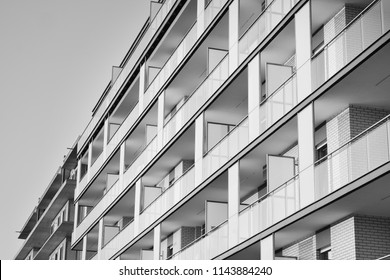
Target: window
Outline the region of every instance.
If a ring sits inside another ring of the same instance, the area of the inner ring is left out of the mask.
[[[316,147],[316,158],[317,160],[321,160],[321,159],[326,157],[327,155],[327,142],[323,142],[319,144]]]
[[[330,246],[323,248],[319,250],[319,259],[322,260],[330,260],[332,259],[331,248]]]

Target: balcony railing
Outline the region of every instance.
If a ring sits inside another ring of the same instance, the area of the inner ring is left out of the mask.
[[[144,106],[146,107],[150,102],[156,95],[160,90],[164,84],[169,78],[177,68],[178,66],[184,59],[195,44],[198,38],[197,33],[199,27],[199,23],[195,22],[189,31],[161,69],[157,75],[146,90],[144,97]],[[226,4],[227,0],[213,0],[207,7],[203,13],[205,13],[205,30],[212,21],[221,10],[225,4]]]
[[[177,67],[184,59],[197,41],[197,30],[198,26],[196,22],[195,23],[172,54],[145,92],[144,97],[144,108],[148,105]],[[90,180],[94,176],[106,159],[107,156],[110,155],[127,132],[135,122],[143,109],[137,104],[115,134],[107,146],[106,157],[101,154],[89,172],[91,176],[84,176],[80,182],[76,191],[75,196],[76,197],[85,189],[88,183],[88,177]],[[204,12],[206,17],[206,28],[221,10],[224,5],[226,4],[227,0],[212,0]],[[170,9],[176,0],[166,1],[155,18],[160,17],[159,25],[161,23],[161,18],[165,18],[166,14]],[[93,129],[100,117],[99,118],[95,116],[87,127],[80,139],[79,143],[84,143],[91,131],[87,132]],[[111,89],[105,100],[111,102],[110,95],[113,89]],[[121,72],[120,76],[115,84],[117,84],[125,71],[125,69]],[[134,55],[130,58],[133,59]],[[99,109],[98,111],[103,111]]]
[[[92,131],[96,126],[100,120],[107,107],[111,104],[111,102],[116,95],[129,74],[141,56],[145,49],[147,45],[153,37],[160,26],[172,8],[178,0],[166,0],[157,13],[150,24],[130,58],[125,64],[123,69],[100,106],[91,120],[84,131],[79,140],[78,145],[81,148],[84,144],[88,138]]]
[[[297,104],[297,84],[296,77],[294,74],[290,79],[285,82],[280,88],[273,93],[264,101],[260,104],[260,134],[262,133],[277,121]],[[238,150],[233,148],[235,144],[233,138],[229,140],[229,136],[234,133],[234,129],[232,132],[218,143],[212,156],[205,155],[205,161],[203,173],[203,178],[207,177],[224,164],[230,158],[241,149]],[[337,38],[328,44],[334,44],[340,36],[348,33],[348,29],[359,21],[364,26],[364,22],[368,21],[365,15],[375,16],[379,16],[381,24],[376,27],[380,28],[381,32],[373,32],[378,38],[372,37],[369,42],[373,42],[390,29],[389,18],[389,11],[384,10],[383,1],[376,1],[363,11],[359,17],[350,23],[344,31]],[[335,74],[335,71],[328,71],[329,62],[324,59],[322,64],[318,58],[322,52],[327,52],[327,49],[331,49],[326,45],[321,53],[316,55],[306,63],[312,65],[312,80],[313,90],[328,79]],[[284,8],[282,10],[286,12],[287,3],[295,3],[298,1],[285,1],[283,5],[277,4],[280,0],[274,0],[262,14],[259,19],[264,16],[269,9],[274,10],[278,10],[274,7]],[[343,47],[349,53],[348,58],[345,63],[351,62],[353,58],[360,54],[359,52],[354,52],[354,56],[351,55],[353,52]],[[168,128],[166,133],[164,128],[164,139],[171,139],[174,132],[168,133]],[[247,145],[249,140],[244,139],[240,144],[242,148]],[[242,123],[246,125],[240,128],[248,130],[247,124],[247,120]],[[175,116],[167,123],[166,128],[171,122]],[[257,40],[255,44],[259,44],[261,40]],[[363,48],[370,46],[366,43]],[[176,129],[172,123],[172,130]],[[363,31],[365,28],[361,28],[361,35]],[[329,55],[323,56],[329,59]],[[227,144],[230,140],[233,144]],[[239,42],[244,38],[245,33]],[[342,64],[341,68],[347,64]],[[324,70],[319,70],[322,66]],[[250,51],[246,54],[249,55]],[[252,29],[251,27],[248,32]]]
[[[195,187],[195,172],[193,166],[180,177],[167,189],[149,205],[144,209],[140,215],[140,232],[147,228],[149,226],[165,213],[179,202],[192,191]]]
[[[105,260],[111,259],[118,251],[119,249],[124,247],[127,243],[135,237],[134,230],[134,224],[135,223],[131,222],[126,226],[105,245],[104,246],[101,250],[100,255],[100,259]]]
[[[330,42],[319,52],[312,58],[312,88],[315,90],[338,72],[354,59],[390,29],[390,5],[383,3],[387,2],[382,0],[380,1],[374,1],[365,9],[351,22],[345,27],[343,31]]]
[[[248,29],[240,38],[238,47],[239,49],[239,59],[240,63],[244,61],[249,55],[281,21],[295,5],[300,0],[273,0],[264,11],[260,14],[258,18]]]
[[[175,50],[165,64],[158,73],[154,79],[146,90],[144,97],[144,107],[146,107],[168,79],[174,71],[191,49],[195,43],[197,39],[197,24],[195,23]]]
[[[229,75],[229,65],[228,58],[227,54],[224,58],[195,90],[186,101],[171,118],[164,126],[163,135],[163,143],[165,146],[191,118],[214,94],[221,85],[225,82]]]
[[[388,116],[358,135],[330,155],[314,164],[314,195],[311,199],[310,204],[315,202],[390,161],[390,142],[388,136],[390,132],[390,118]],[[238,219],[239,240],[235,245],[263,231],[295,213],[307,205],[301,205],[300,200],[304,195],[307,202],[307,195],[301,192],[300,177],[304,176],[313,169],[309,167],[276,189],[228,219],[233,221]],[[201,237],[174,255],[171,259],[212,259],[228,249],[228,220]]]

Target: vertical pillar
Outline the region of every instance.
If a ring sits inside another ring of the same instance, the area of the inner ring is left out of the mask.
[[[102,218],[99,220],[98,229],[98,243],[97,248],[98,260],[101,260],[101,250],[103,246],[104,230],[104,218]]]
[[[75,233],[78,223],[79,203],[78,201],[74,203],[75,207],[74,205],[74,224],[73,226],[74,230],[73,230]]]
[[[134,236],[135,236],[139,234],[140,224],[139,218],[140,214],[141,202],[142,181],[142,179],[140,179],[136,182],[135,189],[135,195],[134,214]]]
[[[253,59],[253,60],[249,62],[248,67],[248,110],[249,132],[249,142],[255,139],[260,133],[260,98],[261,94],[260,77],[260,54],[257,54]]]
[[[260,259],[263,260],[274,260],[275,258],[275,251],[274,240],[274,236],[272,233],[271,235],[261,240],[260,241]]]
[[[87,236],[86,234],[83,238],[83,243],[82,254],[81,258],[82,256],[82,260],[86,260],[87,258]]]
[[[239,197],[240,189],[240,176],[239,172],[240,166],[238,161],[228,169],[228,232],[229,230],[228,238],[228,242],[229,248],[233,247],[239,243],[239,223],[238,216],[240,205],[240,195]]]
[[[78,186],[81,178],[81,159],[79,159],[77,163],[77,169],[76,180],[77,178],[76,182],[77,180],[76,184],[78,188]]]
[[[309,61],[311,57],[312,52],[311,37],[311,1],[308,1],[295,15],[296,54],[297,69],[298,101],[299,102],[306,98],[307,96],[311,94],[311,63],[307,61]]]
[[[198,38],[203,34],[205,27],[205,12],[204,14],[205,6],[205,0],[197,0],[197,38]]]
[[[299,186],[300,200],[300,209],[308,205],[314,201],[314,134],[314,114],[313,103],[308,104],[302,111],[298,113],[298,139],[299,161],[299,178],[300,182]]]
[[[82,164],[81,163],[81,159],[78,159],[77,166],[76,181],[76,185],[75,189],[74,198],[78,198],[77,197],[80,193],[79,184],[80,186],[81,174],[81,168]]]
[[[159,151],[163,146],[163,133],[164,121],[165,113],[164,115],[165,101],[165,91],[163,91],[158,98],[158,107],[157,126],[157,146]]]
[[[204,138],[205,134],[204,129],[204,112],[202,112],[198,117],[195,122],[195,176],[195,186],[198,186],[203,180],[203,161],[204,143],[205,139]]]
[[[120,189],[124,189],[124,180],[125,162],[125,150],[126,146],[125,142],[123,142],[120,147],[120,151],[119,166],[119,185]]]
[[[161,245],[161,224],[158,224],[154,229],[154,239],[153,254],[153,258],[154,260],[158,260],[160,259]]]
[[[239,0],[235,0],[230,4],[229,9],[229,75],[233,73],[236,68],[237,68],[239,63],[238,58],[238,48],[239,26]]]
[[[91,178],[90,170],[92,165],[92,145],[93,147],[92,143],[89,143],[88,150],[88,160],[87,165],[88,163],[87,170],[87,180],[88,182]]]
[[[109,135],[109,122],[108,118],[104,120],[103,137],[103,158],[106,159],[107,157],[107,146]]]
[[[139,88],[139,114],[140,112],[140,115],[144,108],[144,100],[145,86],[146,66],[144,62],[140,68]]]

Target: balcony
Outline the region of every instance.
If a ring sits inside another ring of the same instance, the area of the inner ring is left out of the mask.
[[[130,57],[125,63],[121,72],[104,99],[103,102],[97,110],[81,136],[78,143],[78,152],[82,149],[92,132],[103,116],[106,110],[110,105],[115,97],[117,95],[126,79],[131,72],[149,43],[152,39],[161,25],[164,20],[171,10],[174,5],[176,4],[177,0],[166,0],[150,23],[147,29],[140,40],[132,53]]]
[[[238,44],[239,52],[239,62],[242,63],[256,48],[267,36],[282,20],[289,12],[300,0],[273,0],[268,6],[259,16],[258,18],[248,29],[241,37]]]
[[[53,244],[53,240],[57,240],[57,234],[63,237],[72,230],[69,226],[73,226],[73,208],[69,208],[69,220],[67,215],[61,224],[57,224],[57,228],[54,232],[50,232],[50,226],[52,222],[67,201],[73,199],[74,188],[76,184],[75,180],[69,179],[64,181],[60,188],[47,206],[46,210],[42,214],[40,218],[35,225],[28,236],[23,246],[14,259],[24,259],[32,248],[43,248],[43,246],[56,246],[59,244]],[[48,253],[45,248],[42,252]],[[39,235],[38,240],[36,237]]]
[[[388,137],[390,130],[390,120],[388,116],[360,134],[331,154],[315,163],[314,167],[315,173],[314,196],[309,203],[313,203],[332,193],[390,161],[390,142]],[[308,201],[308,197],[300,191],[301,187],[300,178],[305,176],[311,169],[307,168],[290,180],[241,211],[236,217],[229,217],[229,220],[239,219],[239,243],[263,231],[295,213],[308,205],[301,205],[301,196],[306,196],[304,201]],[[228,249],[228,220],[201,237],[172,257],[172,259],[212,259]]]
[[[204,13],[204,17],[205,23],[204,29],[200,32],[197,30],[203,26],[196,21],[191,28],[176,49],[169,58],[154,79],[147,89],[145,93],[144,100],[145,107],[149,104],[151,100],[155,97],[165,83],[176,70],[181,63],[193,47],[199,38],[198,34],[202,34],[205,29],[210,25],[212,21],[219,13],[227,2],[227,0],[212,0],[209,4],[204,11],[200,14],[199,18],[202,18],[202,13]]]
[[[117,130],[107,146],[106,153],[101,153],[89,170],[89,176],[83,176],[78,186],[75,196],[76,198],[87,188],[90,181],[99,171],[106,160],[117,147],[120,142],[134,124],[144,108],[147,107],[160,90],[161,88],[174,72],[180,64],[186,57],[195,44],[198,38],[197,35],[197,31],[198,25],[195,23],[172,54],[148,87],[144,95],[143,107],[142,109],[138,103]],[[205,21],[207,24],[205,30],[211,22],[219,13],[228,0],[215,0],[210,2],[205,11]],[[88,133],[84,132],[82,137]],[[169,139],[163,144],[165,145]]]
[[[130,222],[128,225],[109,241],[101,250],[100,255],[100,259],[106,260],[111,259],[114,255],[114,254],[118,252],[119,249],[124,247],[125,245],[129,243],[129,240],[131,240],[135,237],[134,230],[134,223]]]

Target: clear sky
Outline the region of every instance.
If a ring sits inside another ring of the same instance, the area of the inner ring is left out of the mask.
[[[85,128],[91,117],[91,111],[111,78],[111,67],[120,63],[149,14],[149,0],[0,0],[0,149],[0,212],[0,259],[13,259],[23,242],[18,240],[16,231],[20,230],[36,205],[40,196],[47,186],[68,150]]]

